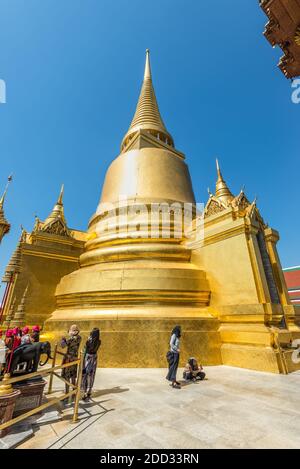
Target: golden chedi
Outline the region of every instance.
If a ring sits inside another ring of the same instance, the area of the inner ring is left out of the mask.
[[[205,272],[191,261],[191,250],[185,246],[185,235],[182,222],[183,207],[187,205],[190,216],[196,213],[195,200],[188,168],[183,154],[175,149],[173,139],[164,124],[159,111],[152,82],[149,55],[147,50],[144,78],[135,114],[129,129],[122,141],[120,154],[111,164],[106,174],[99,206],[89,222],[88,235],[84,253],[80,257],[80,268],[61,279],[56,290],[57,308],[46,323],[46,330],[50,337],[57,337],[75,321],[85,335],[94,326],[100,327],[103,341],[102,362],[106,366],[164,366],[170,331],[177,323],[181,323],[184,333],[183,347],[187,346],[186,353],[200,356],[211,364],[220,363],[220,346],[217,320],[208,311],[210,291]],[[165,216],[170,218],[164,227]]]

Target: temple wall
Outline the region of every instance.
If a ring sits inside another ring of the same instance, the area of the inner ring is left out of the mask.
[[[222,305],[245,305],[254,304],[258,302],[257,292],[248,250],[246,238],[244,233],[237,236],[231,237],[221,240],[216,243],[207,244],[194,250],[192,256],[192,262],[201,267],[206,273],[211,292],[211,300],[210,304],[212,308]]]
[[[278,373],[283,372],[287,367],[291,372],[295,367],[291,362],[288,352],[281,352],[274,344],[274,334],[282,344],[295,335],[286,329],[279,329],[284,313],[285,303],[272,303],[270,293],[270,279],[264,265],[256,234],[259,228],[255,221],[251,222],[243,217],[237,219],[229,212],[225,212],[212,216],[205,222],[204,237],[203,241],[196,241],[189,243],[192,248],[192,262],[205,271],[211,290],[210,312],[219,319],[220,323],[219,331],[222,343],[221,348],[222,364]],[[276,263],[273,244],[273,251],[269,253],[272,267],[274,269],[275,262],[277,271],[281,269],[280,262]],[[284,285],[279,285],[281,277],[277,275],[275,281],[281,299],[282,294],[284,300]],[[267,242],[266,246],[271,249]]]
[[[30,325],[37,324],[42,325],[56,307],[55,292],[56,287],[62,277],[77,269],[79,265],[79,257],[83,250],[84,243],[70,238],[67,239],[53,235],[43,235],[30,238],[29,242],[23,242],[21,246],[22,252],[21,271],[16,280],[13,292],[12,299],[16,296],[16,305],[18,305],[25,290],[28,284],[29,288],[26,303],[26,323]]]

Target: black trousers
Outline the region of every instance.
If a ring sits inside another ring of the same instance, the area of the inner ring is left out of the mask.
[[[179,363],[179,353],[177,352],[171,352],[172,354],[171,358],[169,362],[169,369],[166,379],[172,382],[176,381],[176,376]]]

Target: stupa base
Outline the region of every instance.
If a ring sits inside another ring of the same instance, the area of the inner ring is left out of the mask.
[[[219,331],[219,321],[210,315],[206,309],[192,308],[184,308],[174,312],[174,308],[156,308],[152,305],[151,308],[139,308],[112,310],[57,310],[45,324],[43,339],[48,340],[54,345],[67,331],[70,325],[76,323],[79,327],[84,342],[93,327],[100,327],[102,343],[99,358],[99,367],[121,367],[136,368],[167,367],[166,354],[169,348],[169,341],[172,328],[177,324],[181,325],[183,333],[181,343],[181,365],[184,365],[190,356],[194,356],[205,365],[221,365],[221,345]]]

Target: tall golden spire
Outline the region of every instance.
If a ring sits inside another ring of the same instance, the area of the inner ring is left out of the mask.
[[[13,276],[20,273],[21,272],[22,264],[22,249],[23,233],[22,231],[17,247],[12,255],[8,264],[5,270],[4,277],[3,275],[2,282],[3,282],[7,283],[11,281]]]
[[[63,200],[64,188],[64,184],[62,184],[59,196],[57,201],[53,208],[52,212],[50,214],[47,218],[44,223],[43,228],[47,226],[54,221],[58,219],[61,219],[66,225],[66,222],[64,214]]]
[[[227,203],[233,200],[234,198],[227,185],[223,178],[220,168],[219,164],[218,159],[216,159],[217,175],[218,176],[216,184],[216,191],[215,196],[221,200],[222,202]]]
[[[167,130],[164,124],[161,116],[159,110],[152,82],[152,78],[150,62],[150,53],[148,48],[146,51],[146,60],[145,65],[144,78],[135,113],[128,131],[122,141],[121,147],[122,151],[137,131],[143,130],[148,132],[169,145],[174,146],[173,138],[172,137]]]
[[[3,323],[3,327],[9,327],[12,320],[13,320],[15,313],[16,299],[16,295],[10,304],[8,312]]]
[[[29,285],[30,284],[28,284],[25,289],[22,296],[21,301],[13,317],[10,321],[10,326],[13,327],[21,327],[25,325],[26,313],[26,306],[25,308]]]

